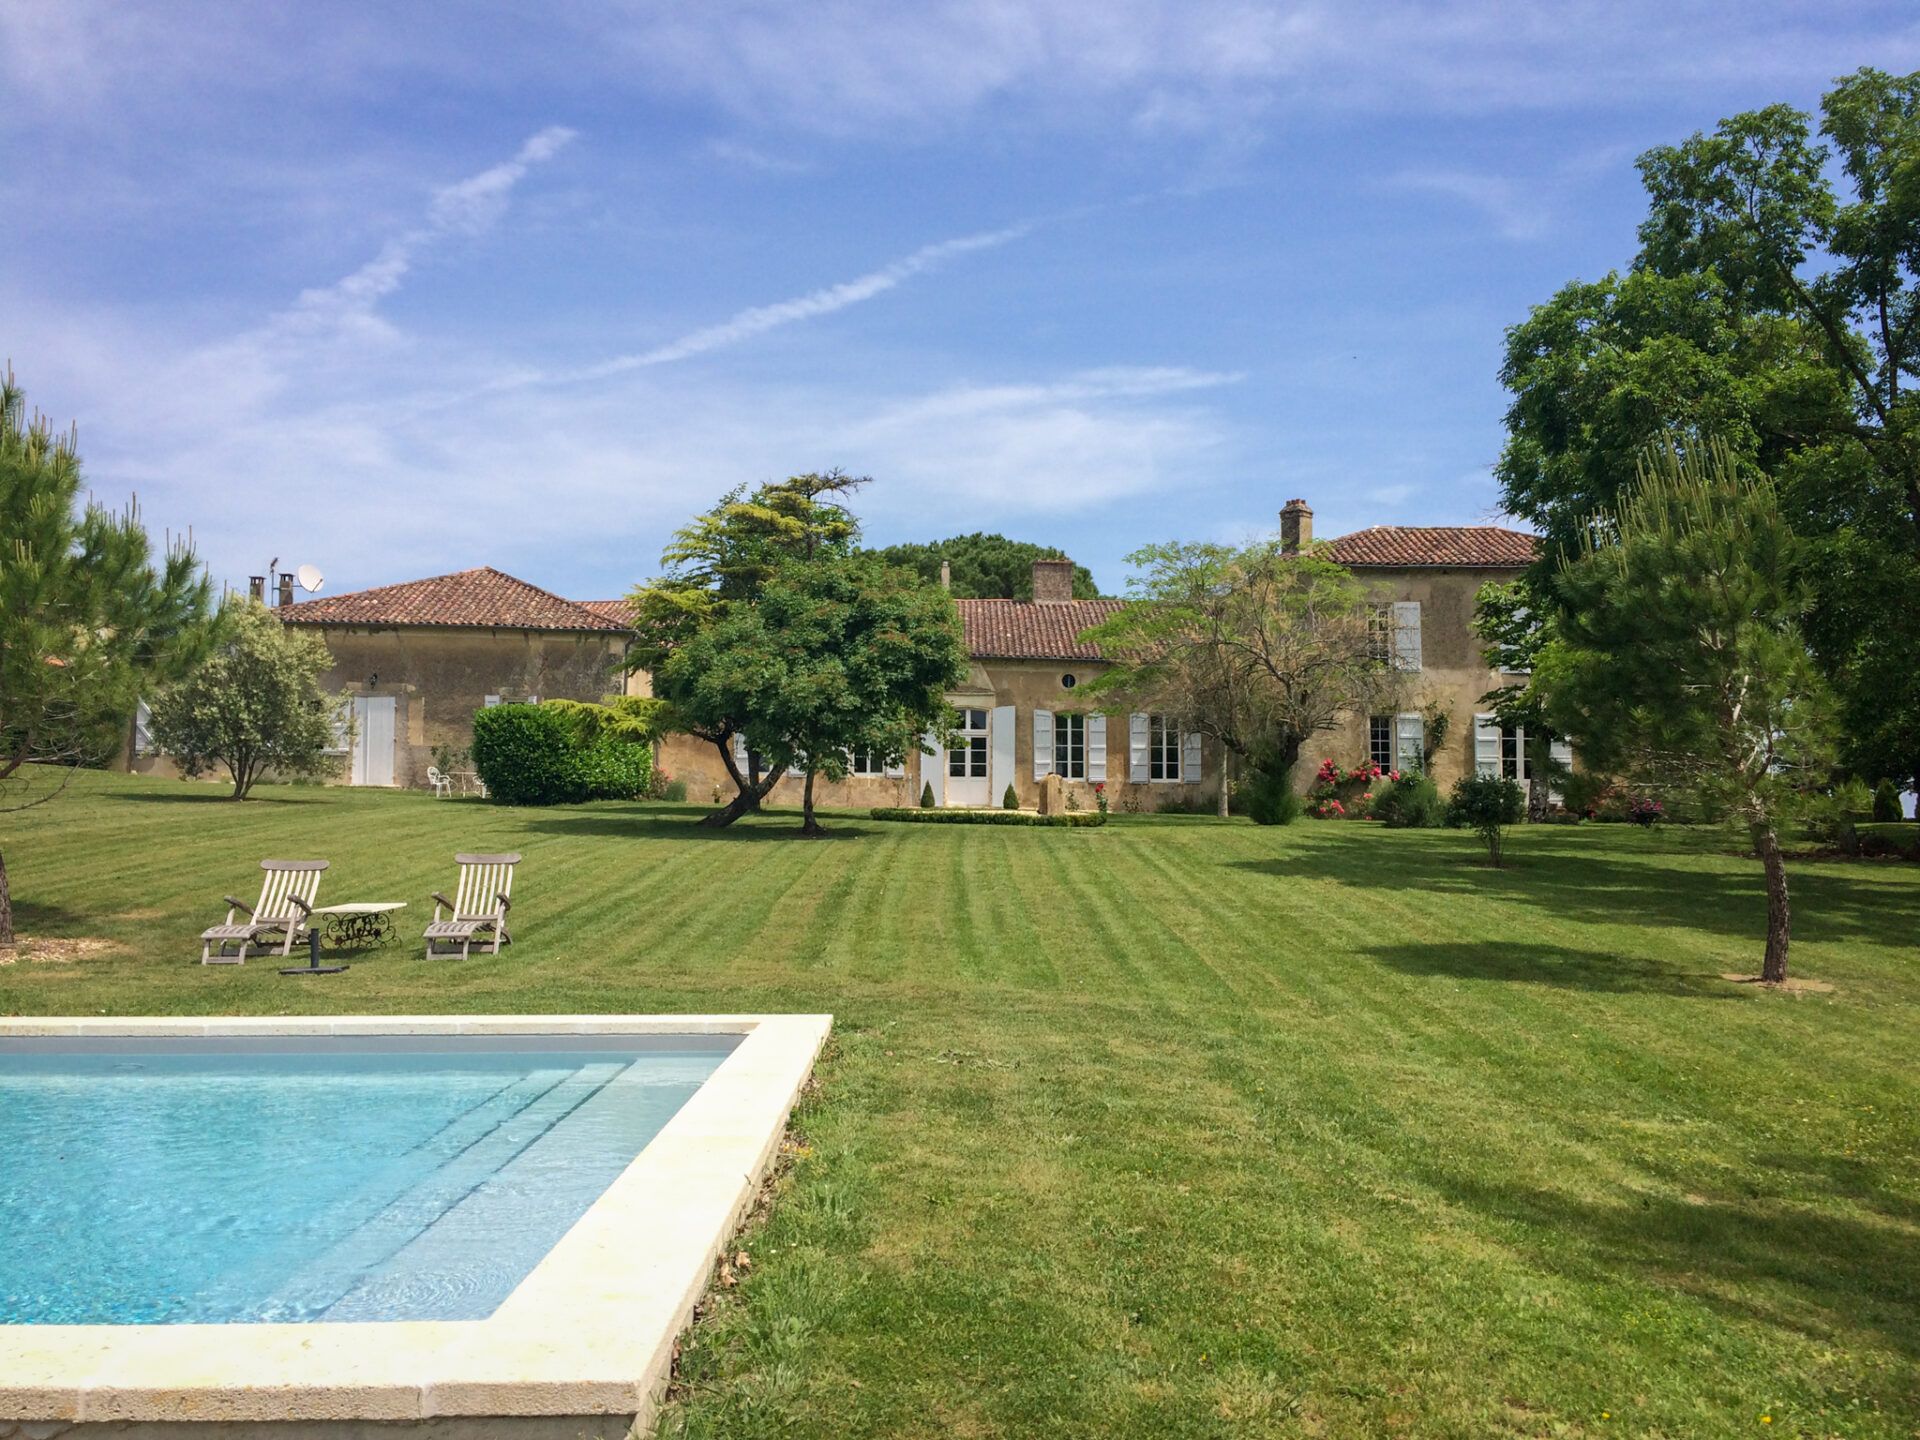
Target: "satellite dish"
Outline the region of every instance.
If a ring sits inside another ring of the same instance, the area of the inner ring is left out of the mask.
[[[324,577],[318,567],[310,564],[304,564],[298,567],[295,577],[301,588],[310,593],[316,593],[320,590]]]

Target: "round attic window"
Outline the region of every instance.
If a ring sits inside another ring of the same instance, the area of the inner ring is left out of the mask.
[[[1061,681],[1061,685],[1062,689],[1073,689],[1077,683],[1077,678],[1073,673],[1062,674]]]

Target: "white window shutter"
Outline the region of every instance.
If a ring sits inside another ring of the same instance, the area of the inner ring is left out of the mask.
[[[1142,713],[1134,713],[1129,716],[1129,777],[1132,782],[1144,783],[1150,779],[1149,746],[1149,717]]]
[[[1395,718],[1394,768],[1402,771],[1423,768],[1424,728],[1422,716],[1418,712],[1400,713]]]
[[[1395,668],[1403,671],[1417,672],[1422,669],[1421,610],[1419,602],[1413,601],[1393,602],[1393,635]]]
[[[732,748],[735,764],[743,775],[747,774],[749,764],[747,743],[743,734],[736,731],[732,738]]]
[[[1198,732],[1188,732],[1183,736],[1182,751],[1182,767],[1181,780],[1186,783],[1198,783],[1202,777],[1202,735]]]
[[[1549,744],[1549,755],[1555,766],[1560,768],[1563,773],[1571,768],[1573,761],[1572,749],[1570,743],[1561,738],[1551,738]],[[1555,804],[1563,803],[1563,796],[1557,788],[1549,789],[1549,802]]]
[[[1016,706],[1006,705],[992,708],[989,720],[989,787],[990,803],[996,807],[1000,804],[1007,788],[1014,784],[1016,773]]]
[[[1501,732],[1492,714],[1475,714],[1474,719],[1474,753],[1476,773],[1483,775],[1496,775],[1500,773],[1501,763]]]
[[[151,719],[150,707],[145,700],[137,701],[134,723],[133,749],[135,756],[151,753],[152,745],[150,725]]]
[[[1090,781],[1102,782],[1106,780],[1107,756],[1107,745],[1106,741],[1107,719],[1105,713],[1094,713],[1087,717],[1086,741],[1087,745],[1087,773]]]
[[[1035,780],[1042,780],[1053,771],[1053,716],[1051,711],[1036,709],[1033,713],[1033,776]]]

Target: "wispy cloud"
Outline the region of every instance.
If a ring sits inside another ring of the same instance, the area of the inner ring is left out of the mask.
[[[691,331],[667,343],[642,352],[620,356],[598,364],[548,377],[552,381],[588,381],[666,364],[736,344],[784,326],[832,314],[881,295],[960,256],[1001,247],[1027,235],[1033,227],[1028,223],[967,235],[926,245],[902,258],[850,280],[823,287],[783,301],[744,309],[718,324]]]
[[[275,318],[277,323],[295,328],[374,324],[373,313],[379,302],[397,290],[421,253],[446,238],[477,235],[498,221],[513,190],[534,166],[550,159],[577,137],[577,132],[564,126],[549,126],[529,137],[512,158],[435,191],[423,223],[389,239],[375,256],[353,272],[330,285],[302,292],[291,308]]]
[[[771,153],[761,148],[736,139],[718,138],[708,142],[704,148],[706,155],[741,168],[769,175],[794,176],[809,173],[813,167],[806,162]]]
[[[1482,215],[1502,238],[1519,243],[1539,239],[1551,228],[1552,203],[1532,176],[1525,185],[1504,177],[1461,170],[1435,170],[1431,171],[1404,171],[1383,182],[1388,189],[1426,193],[1453,200]]]

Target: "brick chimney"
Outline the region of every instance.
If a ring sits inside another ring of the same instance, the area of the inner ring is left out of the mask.
[[[943,559],[940,566],[940,584],[944,590],[951,591],[951,565],[949,561]]]
[[[1064,603],[1072,600],[1073,562],[1069,559],[1035,559],[1032,564],[1032,588],[1034,601],[1042,603]]]
[[[294,602],[294,577],[290,574],[281,574],[278,578],[278,605],[284,607],[291,606]]]
[[[1280,511],[1282,553],[1295,555],[1304,547],[1312,542],[1312,511],[1303,499],[1295,498],[1287,501]]]
[[[253,600],[264,603],[266,591],[266,576],[249,576],[249,594]]]

